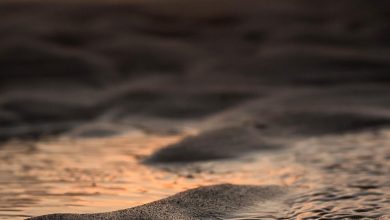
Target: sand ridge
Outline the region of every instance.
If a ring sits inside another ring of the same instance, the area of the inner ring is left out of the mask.
[[[125,210],[108,213],[85,215],[57,214],[39,217],[30,219],[76,219],[145,219],[181,219],[185,220],[198,219],[218,219],[218,217],[228,215],[230,212],[239,210],[241,208],[253,205],[257,202],[272,199],[286,193],[286,189],[275,186],[256,186],[224,184],[205,187],[201,187],[176,194],[165,199],[141,206]]]

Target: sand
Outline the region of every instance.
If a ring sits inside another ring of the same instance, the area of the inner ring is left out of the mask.
[[[207,1],[187,0],[183,1],[171,1],[93,2],[73,3],[34,1],[0,2],[0,140],[6,143],[12,139],[39,140],[43,137],[61,135],[74,138],[111,137],[135,130],[150,134],[167,135],[189,133],[183,140],[162,147],[138,162],[151,167],[169,166],[172,171],[206,162],[237,160],[252,154],[276,154],[290,151],[291,146],[314,139],[321,148],[307,146],[293,152],[296,160],[303,166],[317,167],[328,179],[346,176],[355,181],[340,180],[343,189],[356,189],[355,172],[366,171],[361,175],[372,182],[379,182],[375,198],[380,208],[344,215],[337,210],[323,208],[317,212],[310,210],[314,219],[319,212],[323,219],[386,217],[382,198],[387,185],[382,181],[387,169],[386,158],[377,158],[378,154],[387,155],[386,141],[369,153],[359,141],[355,153],[338,154],[349,150],[340,140],[333,149],[322,142],[333,136],[332,141],[355,135],[359,137],[376,133],[390,126],[390,54],[389,33],[390,5],[388,1],[343,0],[335,2],[310,0],[268,1],[211,0]],[[227,217],[259,203],[274,201],[279,204],[301,204],[296,197],[288,196],[290,191],[300,191],[303,186],[285,186],[210,185],[182,192],[158,201],[120,211],[98,214],[55,214],[31,219],[218,219]],[[333,186],[331,189],[321,188],[313,194],[306,192],[303,197],[309,202],[348,199],[363,196],[357,192],[353,196]],[[354,162],[373,162],[376,172]],[[340,160],[328,165],[334,156]],[[385,140],[388,136],[383,134],[377,141]],[[327,183],[321,179],[319,185]],[[354,163],[359,169],[351,168]],[[353,139],[345,142],[353,144]],[[303,206],[293,210],[303,210]]]
[[[202,187],[182,192],[162,200],[134,208],[108,213],[85,215],[59,214],[44,216],[31,219],[89,219],[162,219],[181,219],[185,220],[198,219],[218,219],[221,217],[226,216],[230,213],[249,206],[254,205],[258,202],[275,199],[287,193],[286,189],[275,186],[264,186],[232,185],[227,184],[223,185],[217,185],[206,187]]]

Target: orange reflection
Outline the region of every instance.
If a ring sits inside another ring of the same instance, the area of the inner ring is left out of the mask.
[[[68,139],[44,140],[37,143],[10,142],[2,149],[0,173],[0,209],[4,216],[12,218],[39,215],[58,212],[67,212],[84,213],[109,211],[126,208],[157,200],[181,191],[203,185],[222,183],[251,184],[269,184],[290,185],[300,178],[300,168],[284,158],[277,159],[287,163],[273,163],[274,159],[267,156],[259,157],[248,157],[241,160],[220,161],[199,163],[186,166],[161,166],[155,167],[142,164],[140,160],[160,148],[180,140],[186,135],[162,136],[139,134],[128,134],[128,135],[109,138],[87,139]]]

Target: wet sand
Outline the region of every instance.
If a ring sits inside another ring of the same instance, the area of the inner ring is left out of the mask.
[[[94,215],[49,215],[36,219],[95,219],[99,217],[105,219],[225,219],[299,219],[306,218],[321,219],[360,218],[377,219],[381,217],[385,219],[389,212],[388,205],[388,158],[389,152],[387,144],[390,136],[389,129],[378,131],[368,131],[345,135],[330,135],[317,138],[308,138],[292,141],[284,150],[250,153],[234,159],[214,160],[186,163],[162,163],[152,166],[141,162],[153,152],[178,141],[185,137],[156,137],[140,134],[127,134],[121,137],[71,140],[67,139],[39,141],[32,149],[25,149],[29,145],[13,143],[1,151],[4,156],[0,173],[9,179],[2,179],[2,209],[5,219],[20,218],[24,216],[58,212],[86,213],[107,211],[122,210],[117,212]],[[172,195],[190,189],[188,193]],[[218,185],[222,183],[230,183],[235,185]],[[37,161],[31,164],[31,158]],[[196,188],[200,186],[208,186],[205,188]],[[125,208],[142,205],[134,208]],[[245,185],[251,185],[248,189]]]
[[[384,219],[389,218],[390,98],[390,47],[389,16],[390,4],[386,1],[345,0],[333,2],[307,0],[279,1],[240,1],[236,0],[182,1],[164,1],[100,2],[70,3],[36,1],[0,3],[0,185],[0,218],[6,219],[31,217],[54,213],[79,213],[48,215],[34,219]]]

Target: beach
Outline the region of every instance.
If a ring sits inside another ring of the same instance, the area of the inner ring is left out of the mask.
[[[0,219],[155,219],[373,219],[390,219],[390,129],[390,60],[389,3],[385,1],[343,0],[335,2],[311,0],[273,1],[204,0],[92,1],[30,1],[0,1]]]

